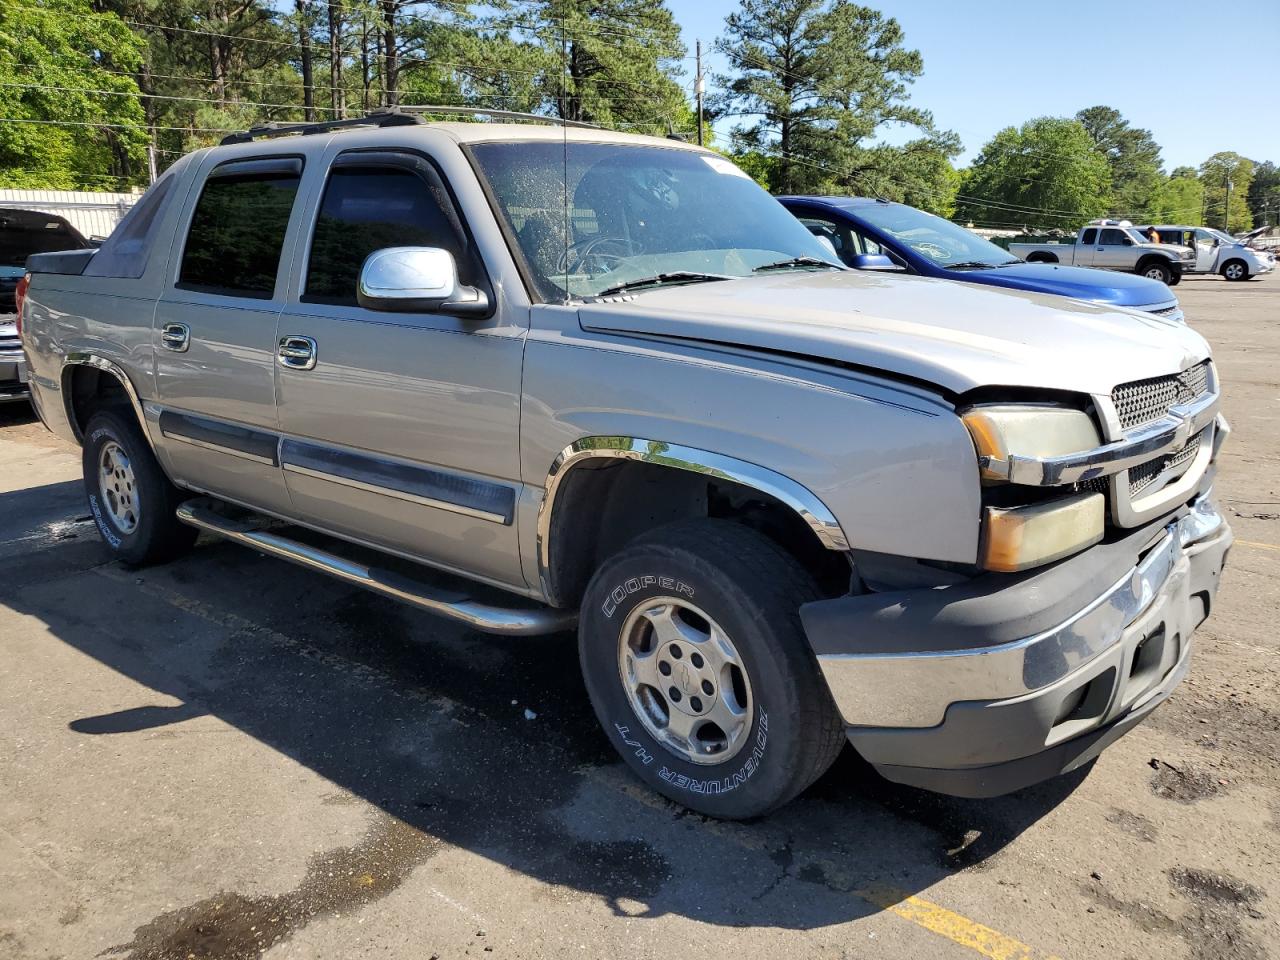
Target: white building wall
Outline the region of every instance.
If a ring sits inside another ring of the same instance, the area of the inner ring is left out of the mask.
[[[0,189],[0,209],[13,208],[39,211],[63,217],[86,237],[107,237],[127,211],[140,198],[141,193],[122,193],[48,190]]]

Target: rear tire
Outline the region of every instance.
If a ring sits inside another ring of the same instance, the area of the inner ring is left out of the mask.
[[[845,742],[843,727],[797,616],[800,605],[820,597],[816,584],[796,560],[761,534],[731,521],[702,519],[665,525],[637,539],[601,566],[586,589],[579,626],[580,659],[589,697],[607,736],[632,770],[654,790],[698,812],[719,818],[744,819],[769,813],[802,792],[831,765]]]
[[[1158,280],[1167,285],[1172,285],[1173,272],[1168,264],[1158,261],[1149,261],[1139,267],[1137,273],[1147,278]]]
[[[1220,271],[1221,275],[1227,280],[1236,282],[1248,280],[1249,276],[1248,265],[1243,261],[1238,259],[1234,259],[1226,262],[1222,267]]]
[[[194,544],[199,531],[176,520],[176,508],[186,497],[164,474],[133,415],[113,410],[103,410],[93,415],[86,426],[82,454],[82,463],[89,508],[103,541],[114,556],[131,567],[166,561],[184,553]]]

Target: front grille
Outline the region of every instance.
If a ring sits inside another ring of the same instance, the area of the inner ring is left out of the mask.
[[[1180,449],[1129,469],[1128,473],[1130,498],[1135,497],[1157,480],[1167,474],[1170,480],[1180,476],[1194,459],[1198,452],[1206,431],[1202,431],[1191,439]]]
[[[1157,420],[1166,415],[1173,405],[1193,400],[1207,392],[1209,383],[1209,360],[1178,374],[1152,378],[1119,385],[1112,391],[1112,400],[1121,428],[1128,429]]]
[[[20,354],[22,350],[20,338],[15,334],[11,335],[0,335],[0,354]]]
[[[1179,309],[1176,305],[1172,306],[1148,310],[1147,312],[1157,316],[1166,316],[1174,314]]]

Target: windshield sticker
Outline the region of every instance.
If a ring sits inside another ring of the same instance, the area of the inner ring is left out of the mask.
[[[744,172],[734,164],[722,158],[708,155],[701,155],[701,159],[714,171],[721,174],[741,177],[747,179],[751,178]]]

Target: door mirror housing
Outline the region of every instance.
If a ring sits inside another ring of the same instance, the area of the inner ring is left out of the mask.
[[[357,288],[357,303],[367,309],[389,312],[419,312],[441,313],[459,316],[486,316],[490,311],[488,297],[482,290],[459,283],[455,259],[449,251],[440,248],[422,247],[392,247],[375,251],[366,258],[361,268]]]
[[[858,270],[879,271],[900,272],[905,268],[895,263],[889,256],[882,254],[858,254],[853,257],[850,266]]]

